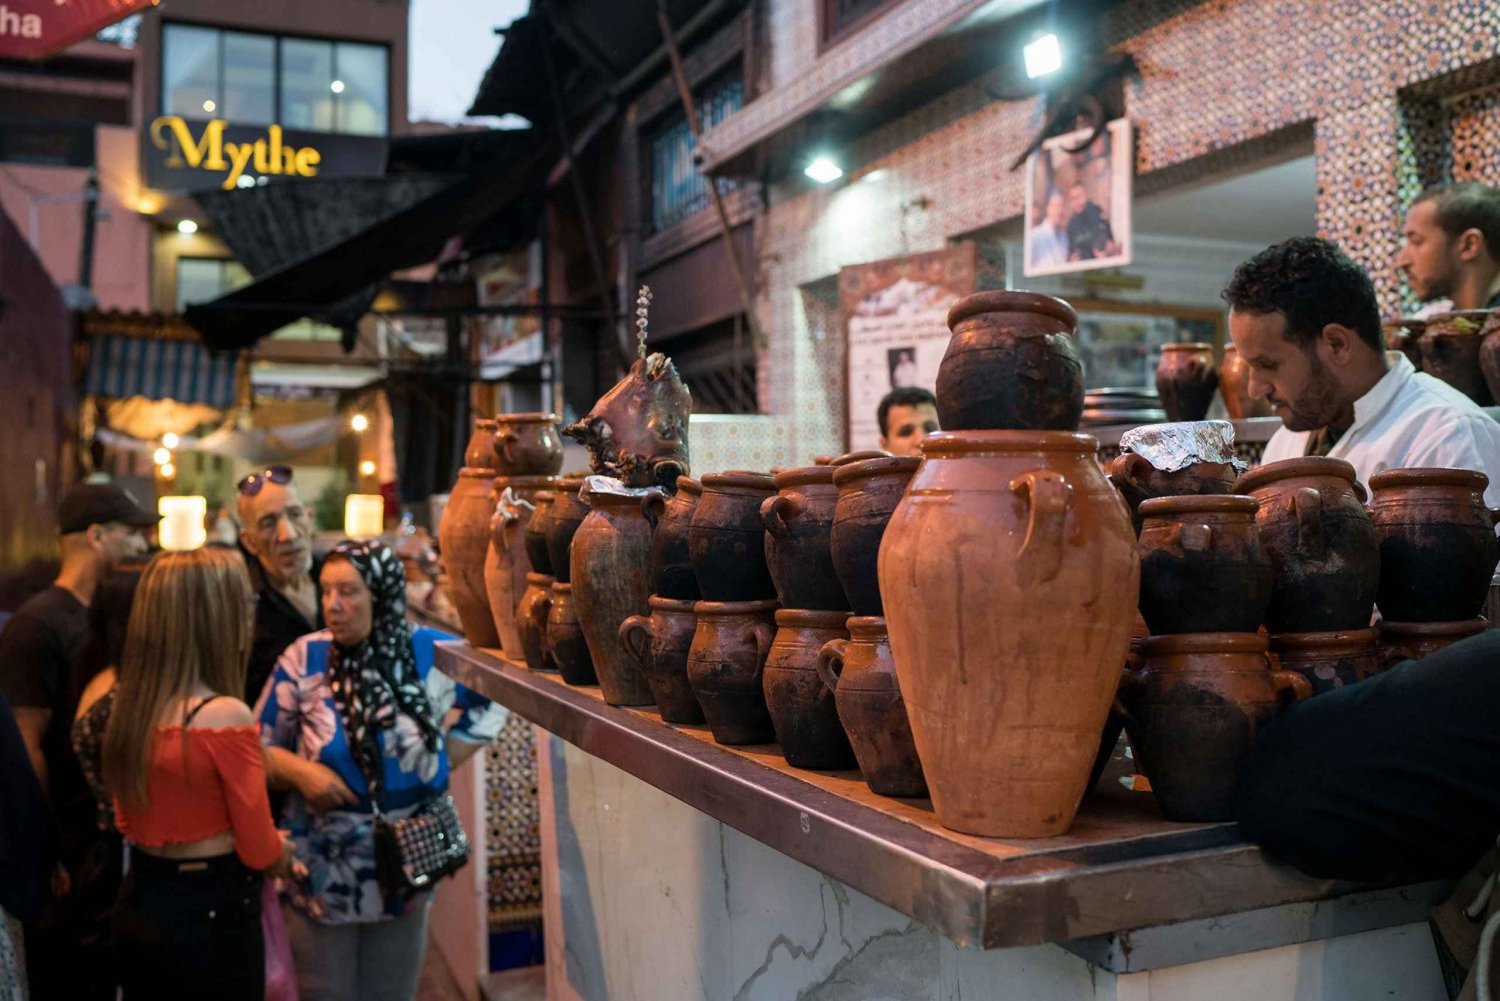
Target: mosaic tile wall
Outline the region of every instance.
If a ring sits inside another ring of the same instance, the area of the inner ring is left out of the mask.
[[[1146,0],[1117,7],[1105,35],[1135,55],[1143,73],[1126,97],[1138,130],[1137,173],[1144,189],[1155,171],[1181,184],[1222,168],[1232,151],[1301,140],[1311,122],[1318,160],[1318,231],[1341,244],[1373,274],[1383,310],[1394,313],[1408,305],[1390,263],[1398,248],[1401,215],[1416,191],[1437,178],[1500,176],[1500,98],[1495,91],[1459,98],[1500,81],[1500,4],[1489,0],[1331,0],[1315,4],[1299,0]],[[1038,102],[994,103],[977,84],[964,87],[866,137],[852,153],[848,182],[833,190],[773,189],[771,208],[757,223],[760,311],[772,341],[760,360],[761,409],[788,422],[789,436],[775,465],[838,448],[842,440],[842,338],[817,289],[846,265],[940,248],[953,239],[1017,216],[1023,205],[1022,173],[1008,171],[1008,152],[1019,148],[1039,125]],[[704,138],[706,148],[754,135],[805,97],[808,75],[838,79],[880,51],[895,51],[916,22],[952,17],[958,4],[910,1],[819,60],[812,7],[773,0],[767,29],[774,88]]]
[[[485,748],[486,786],[486,817],[488,922],[492,930],[538,923],[541,918],[541,850],[534,727],[517,714],[511,712],[498,737]]]

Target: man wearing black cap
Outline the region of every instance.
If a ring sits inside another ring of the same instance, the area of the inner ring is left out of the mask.
[[[0,633],[0,692],[11,705],[28,754],[57,817],[61,835],[60,854],[65,866],[80,859],[95,831],[92,798],[70,745],[69,734],[79,693],[89,679],[74,677],[75,665],[89,632],[88,610],[98,584],[114,563],[147,550],[143,529],[155,526],[159,518],[141,507],[123,487],[107,484],[80,484],[67,491],[59,504],[62,568],[52,586],[22,603]],[[80,996],[66,974],[71,960],[64,919],[54,909],[25,931],[33,998]],[[66,879],[60,879],[54,888],[61,896],[66,894]]]

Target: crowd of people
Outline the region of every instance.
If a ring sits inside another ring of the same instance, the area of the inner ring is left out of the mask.
[[[58,506],[63,568],[52,586],[21,604],[0,634],[0,999],[235,998],[277,997],[266,975],[291,977],[301,999],[411,999],[421,973],[432,890],[401,885],[377,859],[377,817],[391,824],[412,816],[446,791],[449,772],[494,738],[505,712],[432,668],[438,631],[408,626],[403,563],[381,542],[343,543],[314,561],[311,517],[286,466],[270,466],[239,482],[240,547],[218,543],[190,552],[148,552],[156,519],[116,484],[73,487]]]

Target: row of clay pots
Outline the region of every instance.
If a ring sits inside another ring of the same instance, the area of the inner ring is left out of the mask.
[[[1450,384],[1482,406],[1490,406],[1500,399],[1500,310],[1469,310],[1439,314],[1420,320],[1398,320],[1384,325],[1387,348],[1404,352],[1421,370]]]
[[[560,471],[563,460],[563,445],[557,429],[558,416],[550,413],[499,414],[495,419],[475,419],[473,432],[465,448],[464,467],[491,469],[492,475],[511,476],[554,476]]]

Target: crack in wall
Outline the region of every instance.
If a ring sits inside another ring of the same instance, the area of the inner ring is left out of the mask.
[[[828,934],[828,920],[826,900],[820,885],[819,893],[823,920],[822,929],[817,940],[810,949],[799,945],[783,934],[778,934],[767,948],[764,960],[760,964],[741,985],[734,996],[734,1001],[746,1001],[754,983],[768,972],[775,959],[775,954],[778,948],[784,948],[791,959],[815,959],[823,946]]]

